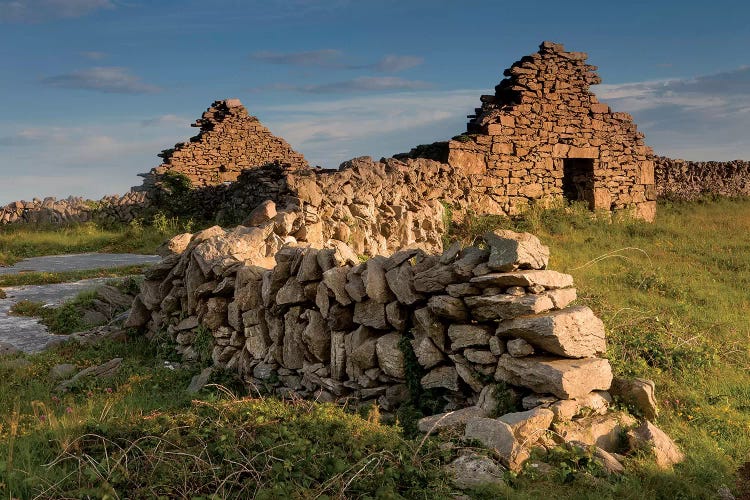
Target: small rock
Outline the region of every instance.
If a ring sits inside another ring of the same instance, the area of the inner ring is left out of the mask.
[[[72,364],[64,363],[66,364],[59,364],[54,366],[50,369],[49,376],[52,380],[60,380],[70,376],[76,371],[76,366]]]
[[[531,410],[506,414],[497,419],[509,425],[516,439],[525,446],[529,446],[538,440],[550,426],[554,417],[554,413],[551,410],[542,408],[536,408]]]
[[[451,349],[455,351],[466,347],[477,346],[488,346],[492,333],[492,327],[469,324],[451,324],[448,328],[448,335],[451,341]]]
[[[0,342],[0,357],[4,357],[11,356],[17,354],[21,351],[11,344],[3,342]]]
[[[513,357],[523,357],[528,356],[534,354],[534,348],[529,343],[522,339],[515,339],[507,341],[506,346],[507,352]]]
[[[470,455],[464,455],[459,457],[445,467],[446,472],[450,475],[456,487],[460,489],[469,489],[489,485],[493,485],[500,486],[505,484],[503,480],[504,469],[492,459],[479,455],[472,454]]]
[[[433,433],[445,429],[464,425],[470,420],[481,417],[486,417],[490,412],[476,406],[471,406],[454,411],[443,413],[421,418],[418,422],[417,426],[421,433]]]
[[[614,378],[610,390],[610,394],[618,398],[627,404],[635,406],[643,415],[648,420],[654,420],[658,415],[658,409],[655,394],[655,385],[653,381],[640,378],[629,379],[623,378]]]
[[[541,244],[537,237],[528,233],[518,233],[507,230],[496,230],[485,234],[483,238],[490,248],[490,255],[488,264],[491,269],[502,271],[509,271],[517,269],[545,269],[549,259],[549,248]]]
[[[518,471],[523,463],[529,456],[528,451],[520,445],[513,433],[511,426],[506,423],[499,420],[488,418],[475,418],[467,422],[465,427],[464,438],[477,440],[484,446],[495,451],[508,466],[511,470]]]
[[[669,468],[673,465],[682,462],[685,457],[671,438],[649,421],[643,421],[639,426],[628,431],[627,436],[629,445],[631,449],[646,449],[654,455],[656,463],[660,468],[665,469]]]
[[[203,369],[200,373],[192,377],[191,381],[189,385],[186,390],[190,394],[195,394],[199,392],[208,382],[213,372],[213,367],[208,367]]]

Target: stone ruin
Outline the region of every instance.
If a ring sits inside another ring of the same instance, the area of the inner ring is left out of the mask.
[[[365,206],[365,213],[325,210],[309,217],[335,217],[339,224],[326,226],[346,233],[345,224],[356,237],[356,251],[373,255],[400,248],[389,239],[396,229],[392,220],[413,216],[438,203],[447,203],[459,211],[470,210],[477,214],[519,215],[531,205],[561,198],[586,203],[592,210],[624,210],[649,221],[654,219],[657,196],[691,200],[699,194],[745,196],[750,190],[746,182],[747,162],[687,162],[655,157],[628,114],[614,111],[599,101],[589,88],[600,81],[595,67],[586,63],[586,53],[565,51],[562,45],[543,41],[539,51],[512,64],[492,95],[481,95],[481,105],[470,118],[466,132],[449,141],[420,146],[407,153],[384,159],[357,158],[343,163],[337,171],[310,167],[304,157],[281,138],[273,135],[236,99],[215,101],[194,125],[201,130],[195,137],[161,153],[163,164],[142,175],[145,181],[122,197],[107,197],[99,201],[47,199],[12,203],[0,209],[0,223],[79,222],[102,216],[108,221],[128,222],[158,209],[171,208],[170,197],[163,194],[164,176],[170,173],[181,175],[192,186],[190,207],[196,212],[182,215],[232,223],[268,199],[284,208],[312,195],[312,202],[297,208],[315,211],[319,191],[334,199],[329,205]],[[413,224],[416,233],[433,232],[421,241],[427,249],[439,240],[440,224],[429,230],[417,219]]]
[[[482,105],[468,123],[468,134],[447,144],[447,163],[467,168],[467,172],[485,179],[490,206],[485,206],[485,212],[513,215],[526,209],[530,201],[551,197],[562,197],[571,201],[584,201],[594,210],[634,210],[635,215],[650,221],[654,218],[656,206],[653,153],[644,143],[642,133],[638,132],[630,114],[612,111],[606,104],[600,103],[588,87],[601,82],[595,67],[586,63],[587,54],[580,52],[566,52],[561,44],[542,42],[539,51],[516,62],[503,73],[507,77],[495,87],[495,94],[481,96]]]
[[[210,352],[213,368],[234,372],[252,390],[288,397],[314,398],[319,401],[355,401],[391,412],[414,398],[415,383],[446,413],[423,418],[418,425],[423,432],[437,432],[444,428],[464,427],[465,438],[478,440],[497,453],[504,465],[517,471],[535,447],[567,443],[576,446],[595,446],[599,457],[614,471],[623,467],[611,452],[620,451],[620,435],[628,431],[634,449],[663,435],[666,445],[658,447],[663,467],[681,460],[681,453],[667,437],[645,419],[640,425],[626,413],[610,411],[611,389],[627,401],[634,401],[652,419],[656,411],[652,384],[620,380],[615,386],[607,358],[604,325],[587,306],[571,306],[577,297],[571,276],[547,269],[549,250],[533,235],[500,230],[484,234],[484,247],[465,247],[455,243],[441,253],[431,254],[418,249],[400,250],[388,256],[374,256],[363,262],[345,242],[331,238],[319,247],[299,243],[289,234],[288,215],[267,204],[250,215],[256,225],[226,230],[216,226],[194,234],[179,235],[168,243],[162,262],[150,268],[125,326],[147,330],[149,336],[168,335],[186,361],[196,361]],[[511,396],[521,401],[526,411],[497,416],[498,399]]]
[[[145,177],[142,186],[133,189],[149,190],[158,185],[160,178],[166,171],[185,175],[193,187],[200,188],[236,181],[241,173],[245,170],[258,167],[271,163],[279,163],[294,169],[305,169],[309,166],[303,155],[294,151],[284,139],[275,136],[254,117],[249,115],[246,109],[238,99],[228,99],[214,102],[192,126],[201,128],[199,134],[191,138],[189,142],[176,144],[173,148],[162,151],[158,156],[164,159],[163,164],[140,176]]]

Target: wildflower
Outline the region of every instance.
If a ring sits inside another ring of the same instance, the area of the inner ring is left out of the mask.
[[[113,391],[113,389],[109,387],[104,390],[109,394],[111,394]]]
[[[73,413],[73,409],[71,407],[67,407],[65,411],[66,411],[67,414],[71,414]]]
[[[52,402],[56,404],[58,404],[60,401],[59,397],[55,396],[52,396],[51,399]]]
[[[45,422],[46,420],[46,416],[45,414],[41,414],[39,415],[39,419],[41,422]]]

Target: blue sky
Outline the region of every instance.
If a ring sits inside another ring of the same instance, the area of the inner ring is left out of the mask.
[[[741,0],[594,2],[569,1],[511,2],[488,1],[220,0],[0,0],[0,175],[0,204],[33,197],[79,195],[93,197],[122,192],[141,181],[136,175],[158,165],[157,153],[196,133],[188,126],[216,99],[237,97],[275,133],[284,137],[312,163],[333,168],[345,159],[366,154],[377,158],[408,150],[413,145],[447,138],[463,131],[467,116],[502,78],[502,70],[547,39],[563,43],[569,50],[586,51],[605,82],[592,90],[616,110],[631,112],[650,145],[660,154],[690,159],[750,159],[750,3]]]

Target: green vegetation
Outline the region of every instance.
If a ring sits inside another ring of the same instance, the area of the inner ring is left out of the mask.
[[[438,467],[444,453],[433,442],[421,443],[402,438],[399,428],[380,424],[374,416],[367,420],[335,406],[298,401],[285,403],[274,399],[236,399],[221,387],[209,386],[193,402],[184,390],[194,372],[166,367],[151,343],[142,338],[126,344],[105,343],[94,347],[67,346],[32,357],[28,366],[0,362],[0,495],[4,497],[128,498],[342,498],[347,497],[397,498],[401,493],[415,498],[445,497],[450,490]],[[56,364],[70,361],[80,368],[95,365],[118,356],[126,358],[122,369],[114,379],[86,381],[67,394],[54,394],[46,373]]]
[[[96,291],[92,290],[83,292],[74,298],[57,307],[45,307],[43,303],[24,300],[13,305],[10,312],[16,315],[40,318],[41,322],[46,325],[51,333],[60,334],[69,334],[86,330],[92,326],[86,322],[83,316],[83,311],[91,306],[96,297]]]
[[[0,497],[104,497],[269,498],[449,498],[452,491],[440,468],[455,452],[431,439],[411,438],[406,429],[425,402],[417,391],[412,411],[399,413],[399,426],[380,424],[376,407],[362,417],[331,405],[258,398],[238,400],[217,386],[208,386],[192,402],[184,390],[196,370],[168,370],[163,360],[177,360],[168,342],[149,342],[138,337],[125,344],[106,343],[93,347],[67,346],[30,357],[29,365],[0,360]],[[685,451],[688,459],[671,471],[659,471],[645,455],[626,458],[626,475],[610,477],[592,461],[590,450],[553,449],[543,458],[548,467],[527,466],[523,473],[506,475],[507,486],[482,488],[471,493],[471,498],[685,498],[717,498],[720,488],[743,489],[735,473],[750,457],[750,357],[748,352],[750,293],[750,200],[719,201],[661,206],[654,224],[601,214],[593,215],[577,206],[534,209],[518,220],[465,216],[451,227],[451,237],[471,243],[482,231],[498,226],[533,232],[551,247],[551,268],[575,276],[580,303],[588,305],[604,320],[609,332],[609,356],[617,374],[654,378],[662,413],[655,423],[672,436]],[[125,357],[123,368],[114,379],[88,381],[65,395],[54,395],[47,373],[53,364],[71,362],[81,369],[118,356]],[[202,356],[210,356],[209,331],[199,334]],[[501,412],[514,403],[503,398]],[[419,375],[413,361],[408,369]]]
[[[29,285],[36,285],[62,283],[77,281],[85,279],[102,278],[114,278],[128,276],[140,275],[149,266],[141,265],[135,265],[112,268],[89,270],[58,272],[54,273],[46,272],[30,272],[21,274],[5,275],[0,275],[0,287],[5,287]]]
[[[750,301],[750,199],[718,199],[699,202],[660,204],[655,222],[651,224],[618,215],[611,222],[609,214],[592,214],[580,206],[534,209],[517,220],[469,217],[451,227],[450,237],[471,243],[486,230],[497,227],[533,232],[551,247],[550,269],[573,274],[578,290],[578,302],[589,306],[603,319],[608,330],[608,356],[617,375],[646,377],[655,380],[661,413],[657,423],[681,445],[689,458],[671,474],[655,474],[645,462],[627,477],[643,481],[636,489],[632,480],[605,486],[611,496],[637,498],[714,498],[720,486],[734,487],[734,471],[750,458],[750,357],[750,324],[747,319]],[[530,481],[520,478],[516,482],[532,497],[549,491],[549,481]],[[559,495],[583,497],[581,490],[585,485],[574,482]]]
[[[49,225],[44,226],[18,225],[0,226],[0,265],[10,265],[22,259],[31,257],[69,253],[99,252],[110,253],[133,253],[152,254],[164,240],[182,232],[193,230],[193,222],[170,218],[158,211],[146,224],[141,220],[136,220],[127,225],[103,225],[91,222],[81,224],[57,226]]]

